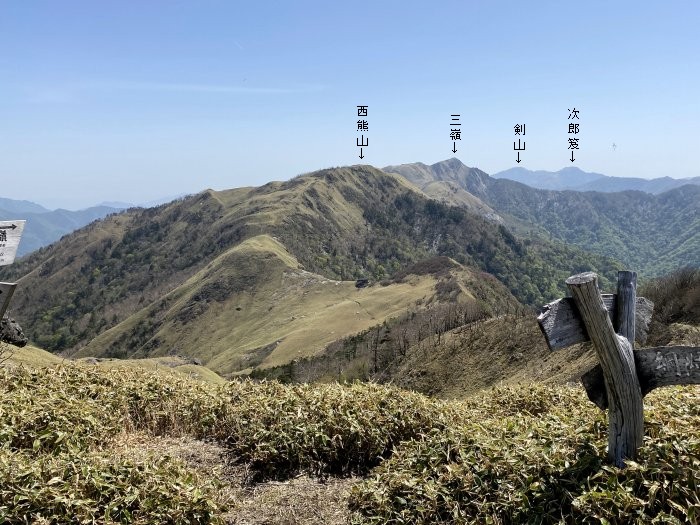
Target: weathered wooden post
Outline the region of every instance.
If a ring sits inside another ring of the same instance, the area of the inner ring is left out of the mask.
[[[628,338],[634,340],[634,320],[636,293],[636,275],[632,272],[621,272],[618,280],[617,319],[624,321],[620,327],[622,334],[617,335],[597,287],[597,276],[593,273],[585,273],[570,277],[566,282],[581,316],[589,336],[592,341],[602,367],[609,404],[609,417],[608,456],[617,466],[624,466],[624,458],[635,459],[637,448],[642,445],[643,431],[643,412],[642,395],[635,367],[632,342]]]
[[[618,466],[623,467],[625,459],[635,459],[643,438],[643,396],[658,386],[686,384],[700,384],[700,347],[672,347],[650,348],[634,351],[634,339],[644,343],[654,304],[645,299],[636,297],[636,273],[625,271],[618,274],[617,295],[601,295],[597,290],[597,275],[589,272],[572,276],[565,281],[573,297],[558,300],[545,306],[537,320],[550,349],[555,350],[588,340],[592,341],[600,363],[581,377],[589,398],[603,410],[609,409],[608,457]]]
[[[0,320],[2,318],[9,305],[11,299],[17,286],[16,283],[10,283],[0,282]]]

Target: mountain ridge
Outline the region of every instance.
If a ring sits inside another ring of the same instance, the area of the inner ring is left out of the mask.
[[[497,179],[476,168],[469,168],[454,158],[429,166],[435,180],[452,180],[496,211],[514,231],[524,235],[555,238],[598,254],[611,256],[647,277],[663,274],[685,265],[697,265],[700,258],[700,186],[686,185],[657,195],[633,190],[615,193],[544,190],[506,179]],[[414,165],[393,166],[394,171],[411,179],[415,173]]]
[[[326,307],[344,312],[334,317],[351,324],[356,317],[363,321],[351,330],[365,330],[369,321],[379,323],[390,313],[433,301],[470,301],[470,282],[486,283],[488,290],[479,300],[488,309],[490,294],[512,302],[511,292],[529,304],[540,304],[563,293],[563,281],[572,271],[596,269],[604,280],[613,278],[618,265],[610,259],[595,257],[560,243],[539,240],[522,242],[505,227],[466,210],[426,198],[404,179],[364,165],[321,170],[283,182],[272,182],[257,188],[239,188],[221,191],[206,190],[197,195],[155,208],[126,210],[89,225],[1,270],[4,279],[19,279],[11,314],[18,319],[32,341],[55,352],[146,357],[171,352],[184,354],[179,341],[187,341],[186,351],[223,371],[234,372],[273,363],[278,344],[284,359],[291,359],[302,344],[291,345],[290,332],[270,328],[270,334],[243,345],[221,335],[241,327],[253,334],[260,323],[292,323],[297,338],[307,332],[306,346],[314,352],[328,342],[293,314],[294,302],[314,304],[305,315],[320,327],[331,326],[322,312]],[[452,258],[462,269],[463,276],[425,277],[415,282],[378,284],[406,267],[435,256]],[[282,281],[285,272],[313,281],[328,281],[305,289]],[[236,250],[253,239],[264,240],[267,251]],[[329,282],[348,293],[341,297],[321,291]],[[368,279],[376,284],[366,289],[356,289],[355,279]],[[483,279],[484,271],[496,275],[500,280]],[[392,303],[375,311],[367,305]],[[286,256],[300,266],[281,264]],[[350,334],[333,329],[336,339]],[[235,304],[236,298],[247,298],[248,304]],[[310,299],[319,296],[323,309]],[[225,332],[207,332],[208,325]],[[284,292],[298,288],[296,295]],[[349,302],[352,296],[361,304]]]
[[[586,172],[577,167],[566,167],[554,172],[543,170],[531,170],[521,167],[515,167],[490,175],[494,178],[504,178],[525,184],[531,187],[539,189],[584,191],[615,192],[630,190],[637,190],[656,195],[689,184],[700,185],[700,176],[680,179],[675,179],[667,176],[651,179],[646,179],[635,177],[620,177],[608,176],[600,173]]]

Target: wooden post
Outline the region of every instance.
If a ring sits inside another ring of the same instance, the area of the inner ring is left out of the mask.
[[[637,276],[636,272],[626,271],[618,271],[616,325],[618,334],[626,338],[634,351],[635,329],[636,291],[636,280]]]
[[[617,295],[598,294],[596,273],[587,273],[571,276],[566,282],[574,298],[563,298],[546,305],[537,320],[551,351],[589,340],[592,341],[600,363],[583,375],[581,379],[590,400],[603,410],[609,409],[609,457],[617,466],[624,467],[624,459],[634,459],[643,437],[643,416],[642,397],[658,386],[700,384],[700,347],[681,346],[649,348],[634,351],[634,339],[644,344],[654,305],[644,297],[636,297],[636,273],[619,271]],[[613,323],[617,328],[617,335]]]
[[[16,287],[16,283],[8,283],[0,282],[0,318],[1,320],[9,304]]]
[[[643,413],[642,394],[636,371],[632,345],[626,337],[617,335],[597,287],[597,274],[588,272],[569,277],[566,282],[600,361],[606,387],[609,410],[608,456],[618,467],[624,467],[624,459],[635,459],[638,447],[642,445],[643,433]],[[616,318],[623,332],[634,339],[634,312],[636,296],[635,284],[636,276],[630,272],[620,272],[618,291],[618,312],[622,312]]]
[[[550,350],[555,351],[572,345],[590,340],[572,298],[567,297],[553,302],[544,306],[542,311],[538,318],[538,322]],[[635,338],[637,342],[644,344],[646,339],[653,312],[653,303],[644,297],[637,297],[635,317]],[[617,310],[617,294],[601,294],[606,308],[613,319]],[[619,326],[617,318],[614,323]]]

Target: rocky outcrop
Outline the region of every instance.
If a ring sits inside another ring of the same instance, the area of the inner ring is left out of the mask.
[[[0,341],[12,344],[19,347],[23,347],[28,343],[28,339],[25,335],[21,327],[14,319],[4,316],[0,322]]]

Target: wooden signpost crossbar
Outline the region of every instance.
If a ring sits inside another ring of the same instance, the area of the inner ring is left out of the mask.
[[[634,340],[644,343],[653,309],[653,303],[644,298],[636,297],[636,272],[624,271],[618,274],[617,295],[602,294],[598,291],[596,274],[589,272],[572,276],[565,281],[572,297],[558,300],[545,306],[537,320],[550,349],[555,350],[586,341],[592,342],[600,363],[581,377],[588,396],[596,405],[609,411],[608,456],[618,466],[624,466],[624,459],[635,459],[643,437],[643,397],[657,386],[700,384],[700,347],[674,346],[634,350]]]

